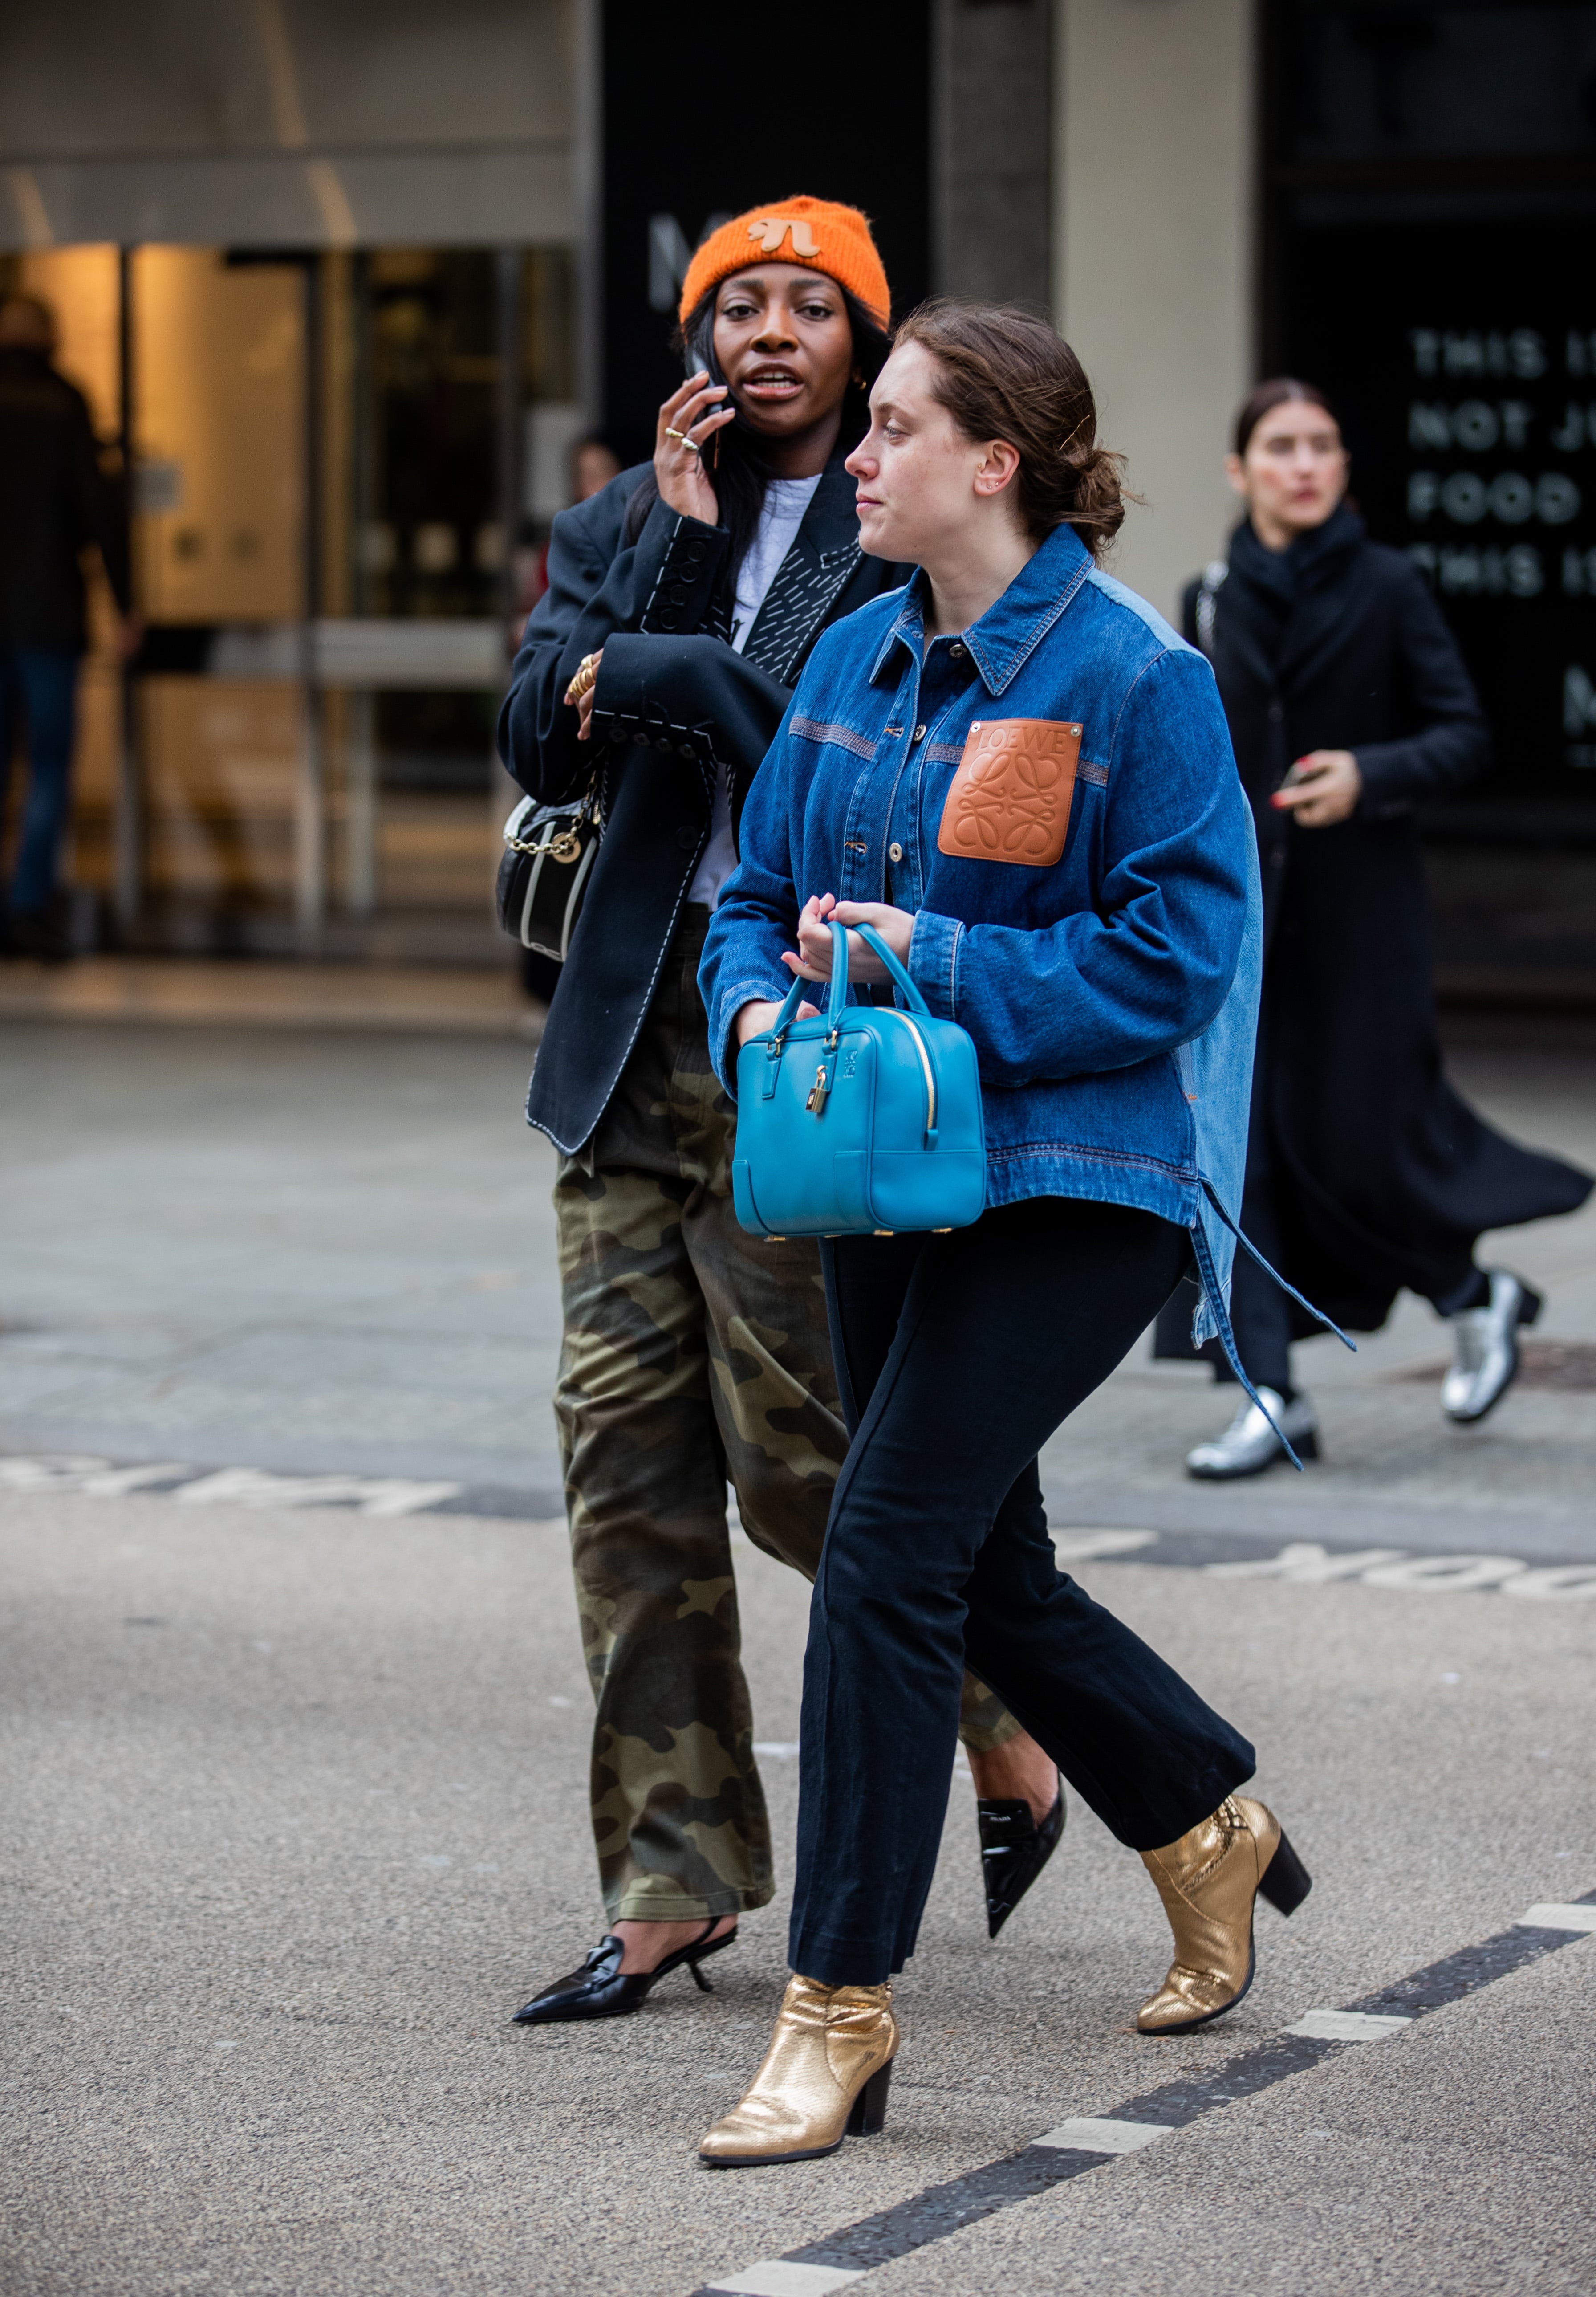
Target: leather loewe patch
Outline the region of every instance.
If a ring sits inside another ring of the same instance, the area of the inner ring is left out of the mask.
[[[1082,727],[1079,723],[1039,720],[974,721],[942,813],[937,845],[943,853],[965,858],[1048,867],[1057,863],[1065,847]]]

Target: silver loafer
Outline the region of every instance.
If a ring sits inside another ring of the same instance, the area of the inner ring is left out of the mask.
[[[1503,1270],[1490,1270],[1490,1301],[1482,1307],[1462,1311],[1448,1319],[1453,1336],[1454,1363],[1444,1379],[1440,1399],[1444,1414],[1455,1422],[1465,1425],[1478,1421],[1494,1406],[1516,1377],[1519,1364],[1518,1330],[1536,1321],[1543,1304],[1541,1296],[1521,1280]]]
[[[1279,1428],[1301,1459],[1318,1458],[1317,1424],[1310,1402],[1300,1392],[1288,1405],[1271,1387],[1258,1388],[1270,1417],[1244,1395],[1230,1426],[1219,1438],[1196,1446],[1187,1456],[1185,1464],[1190,1476],[1203,1480],[1231,1480],[1259,1474],[1287,1456],[1275,1428]]]

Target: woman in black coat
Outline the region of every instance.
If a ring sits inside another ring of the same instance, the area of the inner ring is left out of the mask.
[[[819,632],[912,572],[862,555],[847,456],[866,426],[868,391],[887,354],[888,285],[865,218],[855,210],[802,197],[734,218],[694,256],[680,305],[689,380],[661,408],[655,456],[555,522],[546,593],[531,616],[500,721],[500,750],[513,776],[539,802],[563,804],[595,785],[604,832],[538,1057],[526,1113],[562,1154],[554,1193],[563,1288],[564,1341],[555,1395],[585,1650],[596,1703],[590,1807],[608,1930],[579,1969],[545,1987],[517,2015],[528,2024],[613,2015],[638,2008],[657,1979],[730,1943],[738,1916],[774,1893],[769,1831],[753,1750],[725,1501],[730,1477],[745,1530],[765,1550],[813,1577],[847,1434],[838,1407],[817,1251],[811,1241],[753,1239],[737,1227],[729,1189],[734,1112],[712,1074],[696,967],[748,790]],[[1057,1843],[1064,1810],[1054,1766],[984,1687],[967,1679],[963,1730],[975,1785],[993,1931]]]
[[[1592,1181],[1553,1157],[1524,1150],[1486,1126],[1444,1080],[1434,1011],[1423,864],[1413,809],[1464,784],[1488,762],[1489,736],[1460,653],[1419,571],[1403,553],[1373,542],[1344,499],[1349,466],[1336,420],[1314,387],[1285,378],[1260,385],[1241,410],[1226,472],[1248,508],[1229,553],[1186,592],[1185,634],[1212,658],[1257,830],[1263,888],[1266,954],[1242,1228],[1295,1287],[1345,1328],[1378,1330],[1403,1287],[1425,1297],[1452,1327],[1455,1359],[1443,1383],[1442,1408],[1454,1422],[1477,1421],[1499,1399],[1518,1370],[1517,1330],[1536,1319],[1542,1301],[1522,1279],[1474,1264],[1479,1234],[1577,1208]],[[1316,1329],[1244,1254],[1238,1254],[1232,1305],[1239,1355],[1277,1422],[1300,1454],[1317,1453],[1312,1407],[1292,1385],[1289,1345]],[[1286,1455],[1265,1414],[1245,1403],[1226,1433],[1189,1454],[1189,1471],[1207,1480],[1255,1474]],[[1190,1354],[1174,1303],[1159,1323],[1158,1354]]]

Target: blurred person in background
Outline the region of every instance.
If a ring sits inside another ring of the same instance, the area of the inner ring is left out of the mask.
[[[12,296],[0,304],[0,828],[4,824],[10,766],[20,728],[24,729],[28,783],[7,898],[0,918],[0,946],[15,954],[59,959],[70,952],[57,885],[61,853],[69,816],[78,665],[87,646],[84,553],[96,547],[120,612],[122,651],[131,653],[139,635],[131,615],[126,526],[118,494],[104,477],[86,400],[53,364],[58,337],[50,307],[31,296]]]
[[[866,218],[854,209],[801,196],[742,215],[707,237],[688,268],[679,312],[688,380],[662,407],[654,456],[555,522],[547,593],[531,615],[500,722],[500,751],[514,778],[543,803],[568,802],[599,778],[605,833],[537,1059],[526,1114],[561,1151],[555,1193],[564,1335],[555,1395],[580,1613],[596,1704],[590,1807],[609,1931],[583,1963],[516,2013],[528,2024],[607,2016],[636,2009],[659,1977],[729,1945],[738,1915],[774,1895],[769,1821],[753,1753],[726,1504],[728,1475],[750,1538],[812,1579],[847,1439],[835,1383],[818,1251],[812,1241],[756,1239],[736,1224],[729,1184],[735,1114],[713,1074],[696,971],[712,910],[736,861],[742,805],[821,631],[906,578],[910,570],[862,556],[848,454],[868,426],[868,391],[887,355],[890,292]],[[990,1930],[993,1933],[1053,1850],[1065,1816],[1056,1766],[983,1686],[967,1678],[961,1733],[975,1781]]]
[[[1373,542],[1345,498],[1350,462],[1334,415],[1315,386],[1280,377],[1258,385],[1239,411],[1226,475],[1247,507],[1229,549],[1184,595],[1185,635],[1212,659],[1257,832],[1264,893],[1266,955],[1241,1226],[1280,1274],[1345,1328],[1378,1330],[1404,1287],[1427,1299],[1452,1328],[1454,1360],[1441,1386],[1442,1411],[1460,1425],[1479,1421],[1501,1398],[1518,1368],[1518,1332],[1538,1317],[1542,1298],[1523,1279],[1474,1260],[1481,1233],[1576,1209],[1592,1180],[1553,1157],[1523,1149],[1487,1126],[1445,1080],[1434,1007],[1422,852],[1413,810],[1464,785],[1486,766],[1490,737],[1457,646],[1419,572],[1405,553]],[[1236,1256],[1233,1322],[1241,1363],[1298,1453],[1317,1456],[1318,1427],[1312,1404],[1294,1385],[1289,1348],[1313,1328],[1245,1254]],[[1194,1478],[1230,1479],[1258,1473],[1286,1456],[1270,1417],[1244,1398],[1227,1430],[1187,1457]],[[1189,1289],[1184,1287],[1158,1319],[1157,1354],[1189,1357]],[[1235,1375],[1213,1356],[1220,1381]]]
[[[513,643],[517,651],[523,639],[525,621],[548,587],[549,531],[544,523],[529,515],[519,523],[514,556],[515,591],[519,619],[513,633]],[[621,454],[607,434],[593,432],[577,440],[570,451],[568,503],[572,506],[591,499],[622,472]]]
[[[572,450],[572,500],[574,505],[589,500],[622,473],[623,460],[615,442],[607,432],[593,432],[578,440]]]

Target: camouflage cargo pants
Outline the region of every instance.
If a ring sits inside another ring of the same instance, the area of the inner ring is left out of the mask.
[[[565,1476],[577,1597],[596,1710],[590,1804],[608,1919],[704,1920],[765,1904],[775,1889],[769,1820],[755,1762],[726,1509],[728,1477],[750,1539],[812,1579],[848,1436],[838,1412],[818,1252],[802,1239],[773,1246],[739,1229],[729,1196],[734,1113],[713,1076],[695,975],[709,911],[691,907],[670,951],[646,1024],[596,1132],[580,1157],[562,1159],[555,1192],[564,1305],[564,1341],[555,1404]],[[967,1677],[962,1736],[975,1749],[1000,1745],[1018,1726],[984,1687]]]

